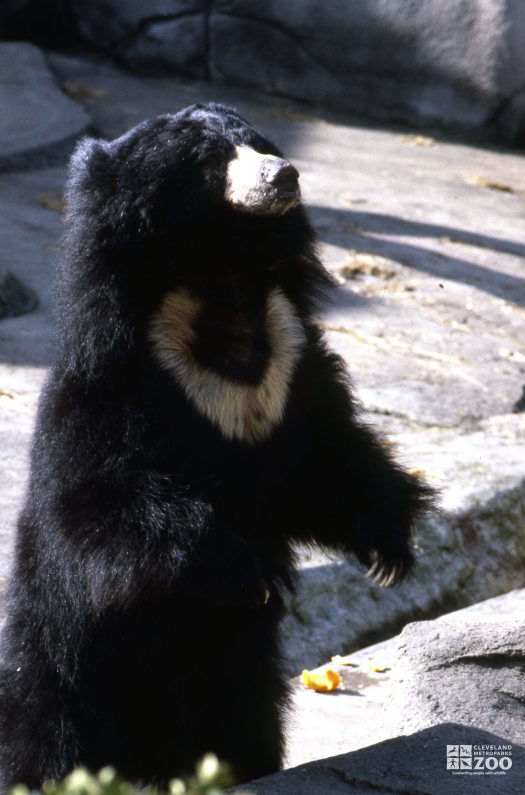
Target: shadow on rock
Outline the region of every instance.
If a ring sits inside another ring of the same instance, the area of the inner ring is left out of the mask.
[[[320,238],[331,245],[381,256],[439,278],[451,279],[475,287],[500,298],[510,300],[521,306],[525,306],[525,281],[522,277],[497,271],[489,267],[481,266],[464,259],[405,242],[398,242],[376,236],[381,235],[425,238],[432,240],[443,238],[448,241],[511,255],[517,257],[525,258],[525,246],[514,242],[470,232],[452,227],[409,221],[391,215],[333,208],[310,206],[309,210]]]
[[[9,272],[0,270],[0,319],[7,317],[21,315],[33,311],[38,305],[38,300],[36,294],[32,289],[27,287],[15,276]]]
[[[510,742],[503,737],[474,727],[468,727],[458,723],[444,723],[406,736],[400,736],[357,751],[309,763],[250,783],[248,787],[251,795],[324,795],[329,792],[333,795],[361,795],[372,791],[379,794],[404,793],[415,795],[485,795],[523,795],[523,781],[525,777],[525,749]]]

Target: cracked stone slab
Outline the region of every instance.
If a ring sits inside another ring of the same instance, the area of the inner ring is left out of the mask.
[[[147,4],[142,0],[127,0],[125,4],[118,0],[94,0],[87,6],[80,0],[72,0],[76,16],[81,26],[81,31],[88,37],[96,37],[102,45],[112,43],[110,37],[113,29],[122,34],[128,34],[139,29],[153,21],[158,21],[203,11],[206,5],[205,0],[149,0]],[[100,41],[99,37],[105,37]]]
[[[276,19],[260,18],[257,14],[245,15],[239,8],[232,14],[219,13],[222,5],[218,4],[218,11],[212,14],[210,20],[210,72],[214,78],[227,82],[235,82],[254,85],[265,91],[298,99],[305,98],[317,102],[326,102],[334,107],[343,92],[344,78],[333,73],[322,58],[317,58],[306,48],[301,45],[301,35],[293,35],[293,25],[289,26],[276,24]]]
[[[26,43],[5,43],[0,43],[0,106],[2,110],[0,117],[0,170],[35,167],[64,160],[71,150],[74,142],[89,126],[90,118],[85,109],[60,91],[48,67],[43,53],[33,45]]]
[[[525,746],[525,628],[522,616],[511,620],[503,620],[497,616],[491,621],[478,622],[474,614],[448,622],[444,616],[438,621],[426,621],[410,624],[404,628],[398,640],[396,679],[392,684],[393,700],[390,713],[394,718],[394,733],[408,733],[453,720],[467,726],[486,727],[513,743]]]

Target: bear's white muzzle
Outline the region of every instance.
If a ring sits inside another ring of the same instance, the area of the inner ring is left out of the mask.
[[[287,161],[274,155],[262,154],[247,146],[239,146],[236,150],[236,156],[228,163],[226,185],[226,200],[238,209],[249,213],[265,215],[284,214],[300,200],[299,173],[296,168]]]

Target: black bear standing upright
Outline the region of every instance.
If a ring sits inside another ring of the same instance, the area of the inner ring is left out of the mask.
[[[293,542],[315,543],[357,556],[386,585],[402,577],[413,564],[409,538],[415,519],[429,507],[430,491],[396,465],[375,436],[357,420],[343,363],[327,349],[316,321],[316,302],[332,281],[316,257],[314,235],[299,201],[298,173],[269,141],[257,134],[234,110],[210,103],[145,122],[115,141],[83,140],[73,157],[68,191],[65,254],[58,276],[58,344],[55,362],[41,396],[27,497],[20,519],[3,646],[0,700],[0,756],[4,786],[21,781],[34,788],[82,763],[95,771],[108,763],[133,780],[163,784],[210,749],[232,765],[240,781],[277,771],[283,753],[282,720],[288,698],[280,660],[279,629],[286,590],[294,587]]]

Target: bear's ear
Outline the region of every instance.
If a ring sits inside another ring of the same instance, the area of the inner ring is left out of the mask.
[[[86,190],[95,190],[99,192],[104,186],[112,185],[112,158],[108,150],[109,142],[105,140],[85,137],[78,143],[71,157],[69,168],[69,193]]]

